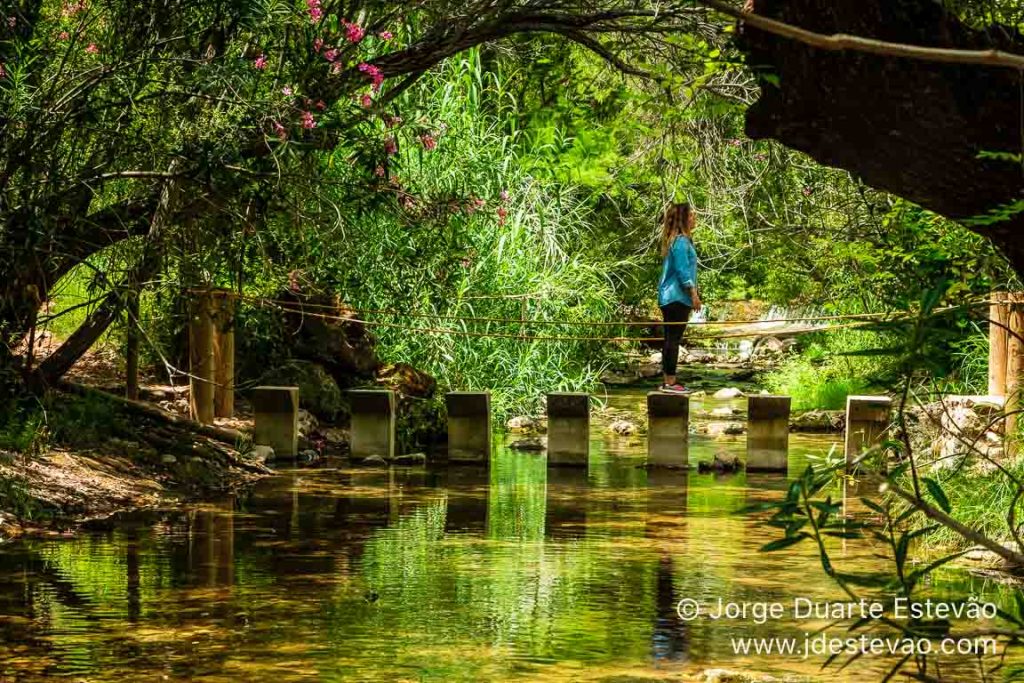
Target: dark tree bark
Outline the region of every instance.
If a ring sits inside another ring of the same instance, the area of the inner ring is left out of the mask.
[[[1024,199],[1024,164],[981,157],[983,152],[1021,153],[1024,146],[1024,74],[1013,69],[937,63],[852,52],[828,52],[746,26],[741,42],[752,68],[778,77],[778,86],[765,81],[759,101],[749,109],[746,122],[747,134],[754,139],[772,138],[827,165],[845,169],[875,187],[900,196],[958,221],[982,215]],[[843,33],[893,42],[955,49],[998,49],[1024,55],[1024,36],[1009,27],[995,26],[976,31],[943,9],[937,0],[756,0],[755,13],[822,34]],[[969,228],[988,237],[1000,248],[1018,273],[1024,274],[1024,212],[1003,221]]]

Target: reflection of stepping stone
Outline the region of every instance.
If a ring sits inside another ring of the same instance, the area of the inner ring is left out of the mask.
[[[705,462],[698,463],[698,472],[703,474],[706,473],[734,473],[742,470],[743,466],[739,458],[735,457],[724,459],[720,456],[716,454],[713,461],[709,463]]]
[[[534,437],[534,438],[521,439],[508,445],[510,449],[524,451],[545,451],[546,445],[542,439]]]

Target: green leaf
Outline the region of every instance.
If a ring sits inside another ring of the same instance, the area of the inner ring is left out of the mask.
[[[931,496],[943,511],[947,513],[951,513],[951,505],[944,491],[939,483],[935,479],[926,477],[923,480]]]
[[[795,536],[780,538],[765,545],[760,548],[760,552],[771,552],[789,547],[805,539],[811,537],[806,532],[802,532]]]

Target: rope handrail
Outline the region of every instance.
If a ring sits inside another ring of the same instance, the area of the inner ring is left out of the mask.
[[[316,318],[341,322],[353,322],[372,327],[382,327],[423,333],[440,334],[481,338],[500,338],[517,339],[523,341],[577,341],[610,342],[663,342],[663,337],[631,337],[621,336],[609,337],[587,336],[525,335],[519,333],[485,332],[447,328],[421,327],[335,315],[331,315],[287,308],[278,306],[280,310]],[[694,335],[688,338],[692,341],[699,341],[738,338],[767,337],[776,336],[770,331],[748,333],[739,332],[708,335]],[[851,329],[876,325],[875,321],[862,321],[821,327],[811,327],[789,332],[797,334],[842,329]]]
[[[346,310],[358,314],[367,314],[454,321],[499,323],[525,325],[556,325],[584,327],[612,327],[693,326],[767,325],[781,323],[804,322],[822,322],[840,320],[871,320],[894,321],[908,318],[908,314],[900,312],[886,312],[808,316],[754,320],[692,321],[687,322],[641,321],[564,321],[443,314],[406,312],[390,309],[361,308],[340,304]],[[290,308],[291,312],[310,314],[302,309],[309,308],[327,310],[337,310],[339,305],[324,304],[253,296],[232,292],[223,293],[244,301],[261,305],[272,304],[281,307],[301,307],[301,309]],[[987,300],[936,309],[936,314],[966,307],[984,306],[993,303]],[[210,293],[210,290],[188,290],[200,293]]]

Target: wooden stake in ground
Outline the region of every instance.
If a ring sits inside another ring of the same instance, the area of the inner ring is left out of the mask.
[[[221,290],[214,293],[213,302],[214,309],[213,313],[215,329],[214,340],[215,369],[214,412],[215,416],[229,418],[234,416],[235,350],[235,299],[228,290]]]
[[[1009,312],[1007,292],[992,292],[989,310],[989,370],[988,395],[1006,397],[1007,355],[1008,334],[1006,328],[1009,323]]]
[[[214,424],[215,351],[214,346],[215,327],[213,318],[212,297],[210,293],[194,293],[190,306],[189,344],[190,348],[190,405],[192,418],[205,425]]]
[[[132,290],[127,293],[126,316],[126,399],[137,400],[139,396],[139,350],[140,336],[139,325],[140,303],[138,290]]]
[[[1024,368],[1024,293],[1015,292],[1008,295],[1009,305],[1009,312],[1006,363],[1006,398],[1004,410],[1007,414],[1005,425],[1005,432],[1008,448],[1010,444],[1009,438],[1016,432],[1017,415],[1013,414],[1020,407],[1021,373]]]

